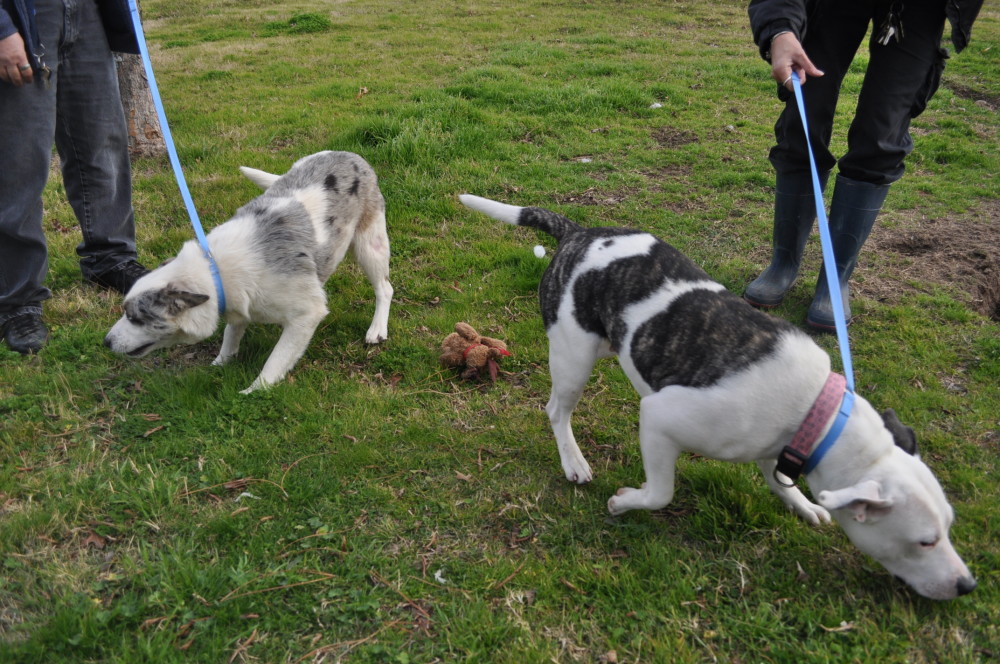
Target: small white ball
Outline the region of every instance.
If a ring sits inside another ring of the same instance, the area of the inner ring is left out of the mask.
[[[544,247],[540,245],[536,245],[534,248],[534,255],[538,258],[542,258],[545,256],[546,252]]]

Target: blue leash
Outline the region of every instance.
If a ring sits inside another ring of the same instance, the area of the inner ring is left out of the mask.
[[[215,285],[217,295],[219,316],[224,315],[226,308],[226,300],[222,282],[216,262],[210,250],[208,242],[189,192],[184,174],[179,161],[155,78],[142,27],[136,0],[128,0],[132,21],[145,71],[172,167],[189,216],[200,246],[208,262]]]
[[[852,410],[855,399],[855,387],[853,367],[846,322],[843,311],[843,304],[832,246],[832,242],[817,168],[810,140],[799,75],[793,71],[791,77],[795,97],[805,136],[810,164],[815,202],[824,263],[824,269],[830,293],[838,342],[842,356],[843,370],[846,381],[846,389],[839,413],[833,425],[825,437],[815,449],[803,467],[803,472],[807,474],[817,465],[839,436]]]

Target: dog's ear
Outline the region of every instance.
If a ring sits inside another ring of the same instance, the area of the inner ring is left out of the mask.
[[[909,454],[914,456],[918,456],[916,438],[914,430],[910,427],[903,424],[899,419],[894,410],[890,408],[881,413],[884,424],[893,437],[895,444]]]
[[[265,190],[281,177],[281,176],[268,173],[264,171],[243,166],[238,167],[242,174],[261,188]]]
[[[882,486],[874,480],[864,480],[856,485],[842,489],[830,491],[820,491],[816,498],[820,505],[830,511],[842,509],[848,509],[852,511],[854,520],[861,522],[883,515],[891,508],[893,501],[889,498],[881,495]]]
[[[157,299],[159,304],[165,307],[166,311],[171,315],[176,315],[186,310],[202,304],[209,299],[208,295],[191,292],[168,286],[159,293]]]

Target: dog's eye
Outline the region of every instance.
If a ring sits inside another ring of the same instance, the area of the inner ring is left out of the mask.
[[[931,540],[919,541],[920,546],[924,549],[933,549],[937,544],[940,538],[935,538]]]
[[[145,323],[140,319],[130,314],[126,314],[126,319],[132,324],[137,326],[141,326]]]

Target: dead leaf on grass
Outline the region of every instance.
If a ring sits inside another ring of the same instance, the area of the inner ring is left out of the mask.
[[[92,531],[91,531],[89,535],[84,539],[82,544],[84,548],[95,548],[99,550],[103,550],[106,544],[106,539]]]

